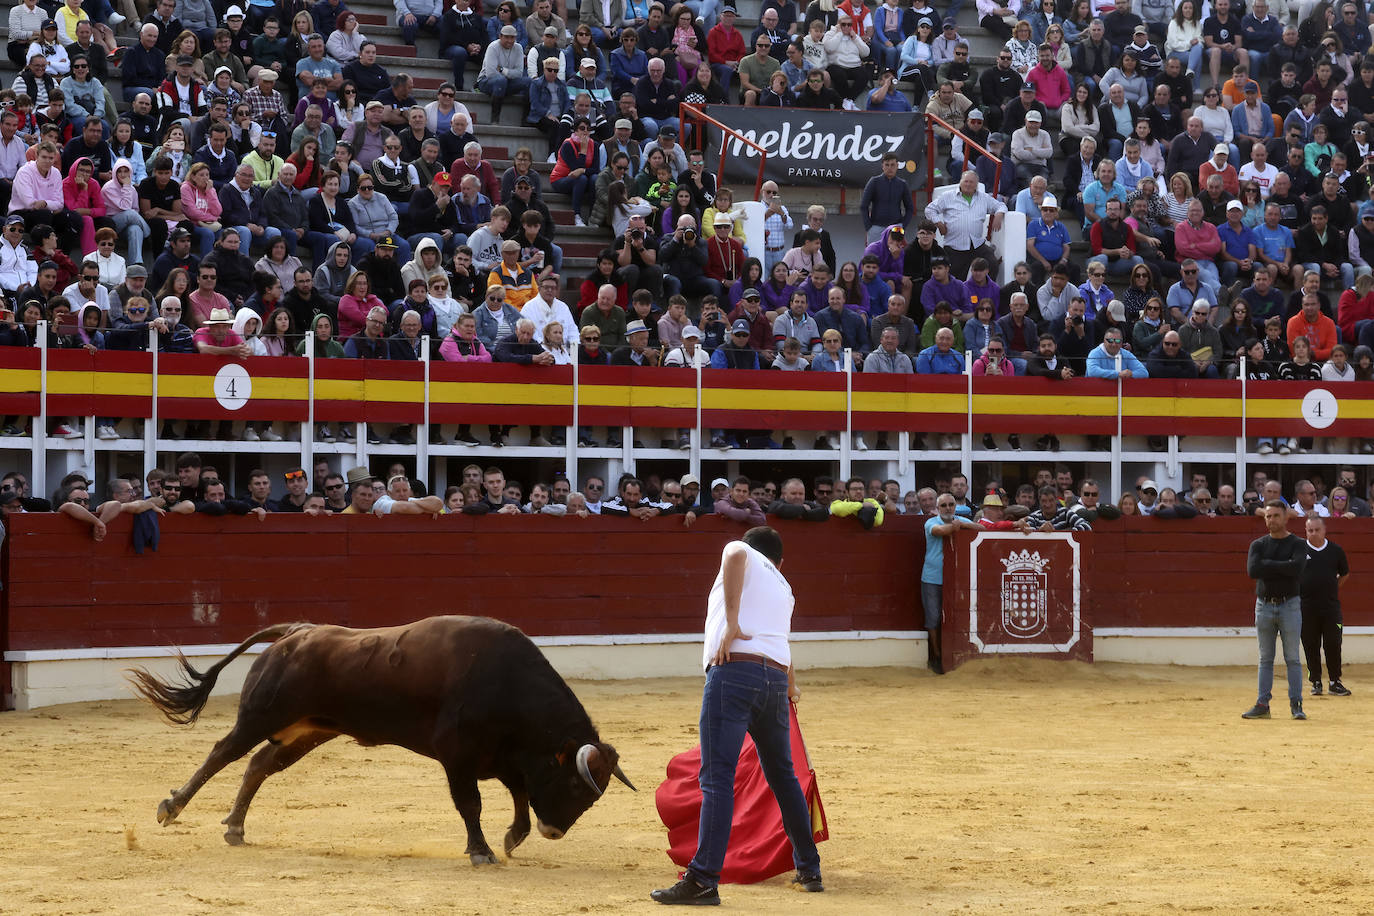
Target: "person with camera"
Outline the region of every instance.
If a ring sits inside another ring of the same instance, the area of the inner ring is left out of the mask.
[[[678,220],[674,234],[663,242],[660,248],[665,272],[664,287],[672,287],[668,295],[681,294],[691,297],[714,295],[719,299],[725,293],[719,282],[706,275],[708,252],[704,241],[698,236],[696,220],[691,214],[683,214]]]
[[[664,300],[664,268],[659,265],[660,243],[656,236],[648,229],[643,214],[634,213],[628,219],[625,232],[614,244],[619,273],[628,290],[648,289],[654,296],[656,302]]]

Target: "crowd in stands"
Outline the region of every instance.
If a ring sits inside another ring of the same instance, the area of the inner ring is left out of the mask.
[[[897,480],[815,477],[809,486],[796,476],[782,481],[715,478],[706,490],[695,476],[672,477],[623,475],[609,494],[604,477],[589,475],[577,490],[563,474],[525,486],[494,466],[466,465],[459,482],[434,495],[399,462],[391,463],[382,476],[361,465],[341,475],[324,460],[317,461],[310,480],[302,467],[287,470],[279,484],[264,470],[251,470],[243,494],[229,494],[218,471],[190,451],[179,456],[173,473],[157,468],[142,477],[135,473],[110,480],[102,502],[93,483],[78,472],[66,475],[50,499],[32,496],[25,475],[14,470],[0,479],[0,523],[12,513],[59,511],[90,525],[97,541],[106,535],[106,525],[121,514],[253,515],[260,519],[274,513],[433,515],[533,514],[582,517],[634,517],[642,520],[677,515],[688,528],[702,515],[714,514],[749,525],[765,524],[768,517],[816,522],[853,517],[866,529],[877,528],[894,515],[933,517],[938,497],[952,495],[957,513],[992,530],[1089,530],[1096,524],[1132,517],[1185,520],[1262,514],[1265,504],[1276,499],[1288,507],[1290,517],[1370,518],[1370,501],[1358,495],[1355,469],[1341,466],[1330,490],[1320,474],[1296,482],[1289,500],[1279,482],[1258,471],[1244,489],[1222,481],[1213,495],[1207,474],[1194,471],[1186,489],[1163,488],[1144,476],[1114,502],[1093,477],[1078,479],[1066,465],[1039,468],[1032,479],[1010,491],[991,479],[975,492],[964,474],[940,475],[931,486],[903,493]]]
[[[894,373],[1124,378],[1374,379],[1374,202],[1370,201],[1374,83],[1368,10],[1354,1],[1312,6],[1117,0],[1112,8],[1044,0],[1014,9],[979,0],[980,27],[1006,40],[993,65],[977,72],[954,19],[927,3],[767,0],[747,41],[729,3],[549,3],[396,0],[396,21],[407,44],[432,33],[453,74],[423,106],[409,74],[387,72],[344,0],[301,6],[272,0],[222,8],[205,0],[123,4],[25,1],[11,9],[8,53],[20,72],[0,96],[0,345],[37,345],[68,348],[409,360],[440,360]],[[774,181],[762,185],[766,235],[751,251],[733,191],[718,185],[677,119],[679,101],[924,111],[941,117],[934,156],[959,183],[917,209],[895,153],[887,155],[860,199],[868,245],[860,258],[839,263],[822,206],[793,214]],[[485,157],[475,117],[456,97],[474,71],[497,121],[510,98],[553,149],[547,177],[522,147],[501,175]],[[572,300],[546,193],[568,194],[577,224],[609,227],[613,238]],[[999,251],[988,238],[1012,209],[1028,217],[1026,251]],[[1260,452],[1303,450],[1295,439],[1259,442]],[[244,438],[281,438],[277,430],[248,423]],[[57,418],[52,435],[81,437],[79,425]],[[712,447],[740,445],[740,434],[715,430]],[[124,26],[138,43],[118,48],[111,30]],[[1012,283],[993,280],[1004,261],[1014,262]],[[26,433],[23,418],[7,418],[3,434]],[[119,100],[103,83],[119,68]],[[119,438],[107,420],[94,433]],[[477,443],[465,425],[454,441]]]

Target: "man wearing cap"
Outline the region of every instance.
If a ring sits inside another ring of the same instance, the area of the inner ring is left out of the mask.
[[[927,205],[925,212],[927,218],[934,222],[944,237],[944,249],[950,263],[951,272],[956,278],[966,276],[974,258],[984,257],[991,267],[999,261],[998,255],[987,240],[988,236],[1000,230],[1007,207],[999,199],[978,188],[977,174],[970,170],[962,174],[958,185],[942,194]]]
[[[203,114],[209,105],[204,96],[204,86],[194,75],[193,70],[196,60],[191,55],[180,55],[176,59],[174,72],[168,75],[157,90],[156,102],[162,117],[162,129],[164,133],[172,122],[181,118],[195,118]]]
[[[625,332],[627,345],[612,352],[610,364],[621,366],[658,366],[662,356],[661,350],[648,348],[649,328],[643,321],[636,319],[627,323]]]
[[[1260,100],[1259,86],[1253,79],[1244,83],[1245,101],[1231,109],[1231,118],[1234,130],[1234,141],[1242,158],[1250,158],[1253,144],[1262,145],[1274,136],[1274,127],[1272,113],[1269,105]],[[1343,114],[1335,111],[1334,96],[1333,103],[1318,116],[1320,121],[1328,124],[1332,142],[1339,146],[1348,141],[1351,115],[1347,105]],[[1344,139],[1335,139],[1338,133]],[[1330,113],[1333,117],[1327,120]]]
[[[750,325],[750,335],[747,345],[763,354],[764,363],[770,363],[774,355],[774,336],[772,323],[761,307],[761,297],[758,290],[751,287],[744,290],[739,302],[726,318],[733,325],[742,320]]]
[[[707,244],[708,256],[706,271],[707,276],[721,283],[723,288],[741,277],[746,257],[742,243],[733,236],[733,222],[727,213],[717,212],[714,217],[712,229],[713,233]]]
[[[508,24],[501,27],[496,40],[489,43],[483,56],[483,61],[476,88],[491,97],[492,123],[498,123],[505,98],[509,95],[525,95],[529,92],[530,81],[524,70],[524,52],[516,43],[516,28]]]
[[[743,100],[747,89],[744,60],[750,51],[736,26],[737,13],[732,0],[727,0],[720,12],[719,20],[707,32],[707,59],[714,76],[728,95],[736,73],[740,72],[741,90],[741,101],[745,104],[754,104]],[[751,84],[755,91],[755,98],[767,85],[767,76],[761,84],[756,79]],[[771,49],[771,40],[764,42],[763,55],[768,57]],[[756,77],[761,72],[758,64],[752,64],[749,71]],[[758,48],[760,43],[755,40],[754,47]],[[774,60],[775,69],[778,63]]]
[[[249,106],[254,121],[260,124],[266,124],[270,121],[281,116],[287,109],[286,102],[280,91],[276,89],[278,74],[270,68],[262,68],[258,74],[256,84],[248,89],[243,96],[243,102]]]
[[[1013,131],[1011,143],[1011,158],[1015,162],[1018,177],[1024,179],[1037,175],[1048,178],[1049,174],[1049,161],[1053,155],[1053,145],[1048,132],[1041,129],[1043,115],[1037,110],[1033,109],[1026,114],[1024,127]]]
[[[347,471],[347,483],[350,495],[350,501],[347,507],[341,510],[339,514],[347,514],[364,515],[371,514],[377,498],[373,485],[374,478],[366,466],[357,466]]]
[[[1232,200],[1226,204],[1226,222],[1217,229],[1222,245],[1219,253],[1220,265],[1220,280],[1223,285],[1232,286],[1230,298],[1235,299],[1251,279],[1258,261],[1259,241],[1254,231],[1242,223],[1244,208],[1240,201]]]
[[[231,356],[244,359],[252,353],[240,336],[232,330],[233,318],[228,310],[220,308],[212,311],[203,325],[194,332],[193,339],[197,352],[204,354]]]

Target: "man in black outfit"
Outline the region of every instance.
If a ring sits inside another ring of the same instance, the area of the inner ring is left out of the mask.
[[[1247,573],[1256,583],[1256,626],[1259,642],[1258,693],[1255,705],[1241,715],[1246,719],[1269,718],[1276,637],[1282,639],[1291,713],[1294,719],[1307,719],[1302,707],[1299,641],[1302,624],[1298,585],[1306,563],[1307,543],[1291,535],[1287,529],[1288,509],[1280,499],[1265,503],[1264,517],[1269,533],[1253,541],[1248,552]]]
[[[1338,589],[1350,574],[1346,555],[1341,547],[1327,538],[1325,519],[1311,514],[1306,521],[1306,561],[1300,581],[1302,629],[1301,636],[1306,655],[1313,696],[1321,696],[1321,652],[1324,644],[1329,678],[1329,693],[1338,696],[1349,696],[1351,692],[1341,683],[1341,653],[1343,628]]]

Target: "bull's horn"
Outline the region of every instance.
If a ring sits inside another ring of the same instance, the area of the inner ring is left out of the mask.
[[[598,753],[597,748],[591,744],[585,744],[579,748],[576,757],[578,772],[587,784],[595,793],[598,798],[603,794],[603,789],[599,787],[590,770],[589,762],[592,755]]]
[[[626,776],[619,765],[618,763],[613,770],[613,775],[632,790],[637,792],[637,788],[633,784]]]

